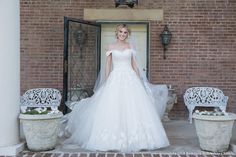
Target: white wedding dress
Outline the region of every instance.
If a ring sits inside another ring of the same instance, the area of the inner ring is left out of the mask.
[[[68,122],[67,123],[66,130],[70,133],[70,137],[64,141],[64,144],[75,144],[81,147],[89,150],[100,151],[118,151],[127,152],[143,150],[152,150],[168,146],[169,142],[164,129],[157,110],[152,101],[152,98],[148,95],[143,83],[131,66],[132,49],[126,49],[122,51],[114,50],[107,52],[112,54],[112,66],[113,68],[105,83],[96,91],[92,97],[76,102],[71,113],[67,115]]]

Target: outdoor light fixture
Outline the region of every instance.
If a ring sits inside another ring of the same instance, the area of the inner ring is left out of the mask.
[[[138,0],[115,0],[115,7],[118,7],[120,5],[127,5],[131,8],[133,8],[135,4],[137,5],[138,4]]]
[[[80,27],[80,29],[76,30],[74,36],[75,34],[75,38],[76,42],[78,45],[80,52],[80,58],[82,58],[82,49],[84,46],[87,36],[86,32]]]
[[[165,53],[167,49],[167,45],[170,43],[172,35],[167,26],[166,24],[163,31],[160,35],[161,41],[164,48],[164,52],[163,50],[164,55],[163,58],[166,59],[166,54]]]

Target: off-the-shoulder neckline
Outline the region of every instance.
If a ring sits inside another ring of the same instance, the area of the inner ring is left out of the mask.
[[[126,48],[122,50],[114,49],[110,50],[108,50],[112,52],[113,51],[118,51],[122,52],[128,50],[134,50],[131,48]]]

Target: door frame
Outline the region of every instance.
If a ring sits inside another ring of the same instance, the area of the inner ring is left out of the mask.
[[[135,24],[146,25],[147,37],[146,35],[147,40],[146,42],[147,48],[146,57],[147,55],[146,60],[146,76],[149,80],[150,73],[150,69],[149,71],[150,65],[150,61],[149,63],[150,55],[150,47],[149,43],[150,45],[149,39],[150,41],[150,30],[149,32],[150,28],[149,29],[150,25],[150,22],[148,21],[97,21],[95,22],[101,24],[99,25],[106,24]],[[98,68],[100,71],[101,64],[100,66],[101,56],[101,49],[100,50],[100,54],[98,55],[99,59],[98,64],[99,62],[99,68]],[[100,44],[100,49],[101,47],[101,46]],[[100,40],[101,42],[101,39]]]

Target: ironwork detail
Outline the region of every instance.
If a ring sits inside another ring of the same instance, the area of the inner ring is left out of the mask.
[[[96,79],[97,71],[97,61],[96,42],[97,44],[96,35],[96,28],[93,27],[85,24],[71,23],[70,22],[69,31],[68,64],[68,84],[67,101],[78,101],[82,99],[92,95],[93,93],[93,87]]]

